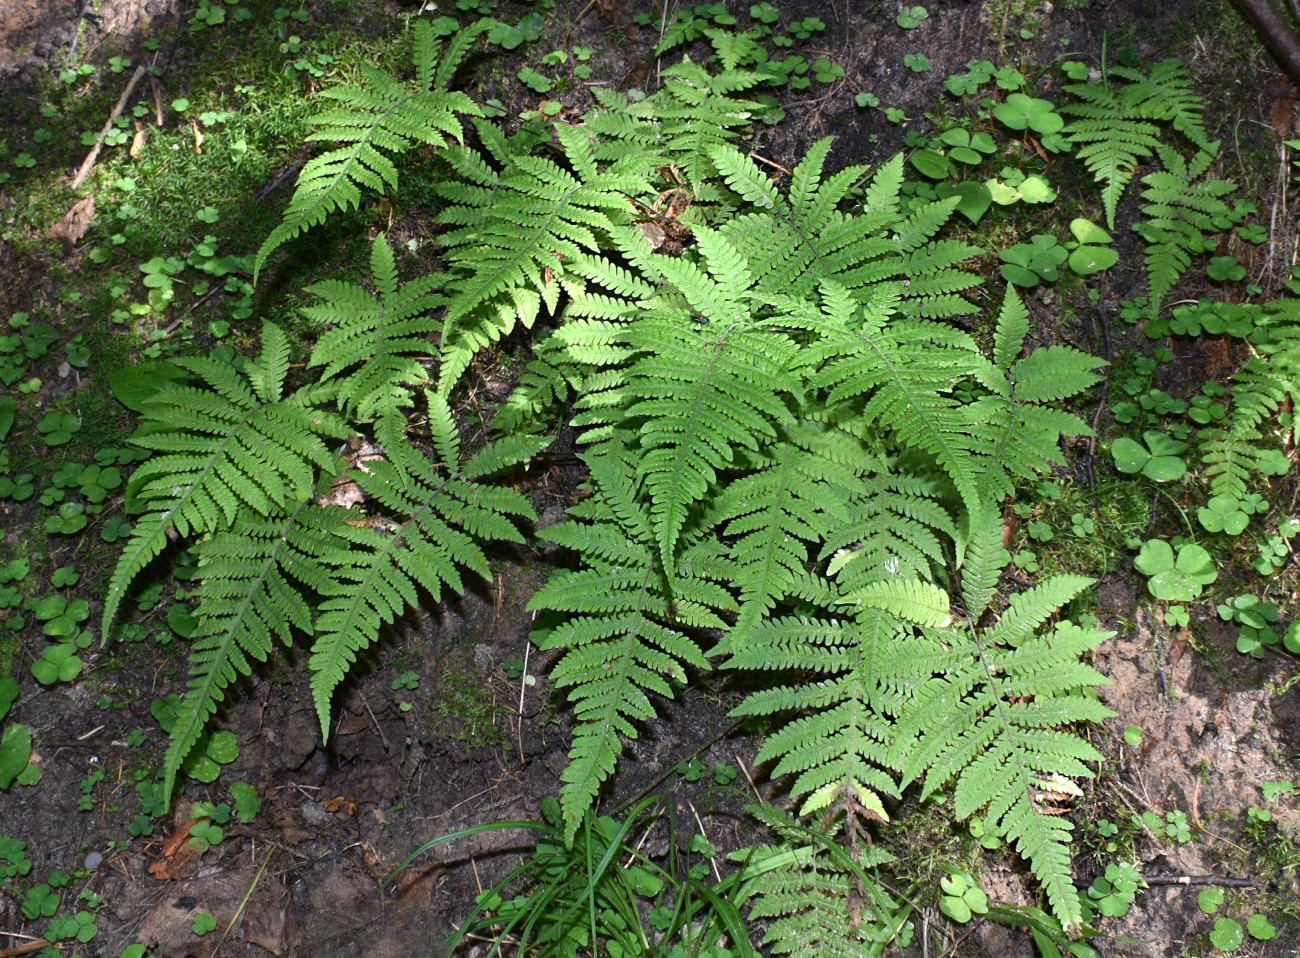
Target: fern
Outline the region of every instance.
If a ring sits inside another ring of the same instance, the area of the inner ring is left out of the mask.
[[[189,683],[172,728],[163,767],[165,796],[171,796],[177,773],[225,696],[224,691],[240,676],[250,676],[254,662],[266,662],[277,640],[288,647],[296,633],[312,634],[314,615],[309,596],[329,589],[328,557],[348,549],[343,533],[349,514],[347,509],[322,507],[305,500],[285,516],[263,520],[245,517],[198,545],[200,588],[196,617],[200,624],[191,641]]]
[[[1214,249],[1217,242],[1212,236],[1231,225],[1231,211],[1221,198],[1235,190],[1234,184],[1218,179],[1199,180],[1218,156],[1218,142],[1210,144],[1189,163],[1175,151],[1162,145],[1157,149],[1165,168],[1143,178],[1144,220],[1135,229],[1146,239],[1145,264],[1150,286],[1150,300],[1157,304],[1190,265],[1192,255]]]
[[[933,646],[929,664],[933,675],[900,710],[891,759],[902,771],[903,784],[923,779],[922,795],[932,794],[955,778],[954,813],[961,820],[982,812],[987,831],[1012,842],[1042,884],[1053,911],[1068,929],[1080,927],[1083,913],[1070,874],[1070,823],[1041,804],[1041,793],[1069,788],[1070,779],[1092,776],[1088,764],[1103,758],[1094,747],[1062,727],[1078,722],[1101,721],[1114,715],[1087,692],[1108,680],[1079,659],[1113,634],[1061,622],[1045,636],[1035,633],[1050,617],[1091,583],[1082,577],[1061,576],[1012,599],[1009,609],[988,629],[925,630]]]
[[[272,519],[290,512],[315,489],[317,471],[331,471],[335,460],[320,437],[343,438],[347,428],[332,412],[282,396],[288,365],[289,341],[278,325],[263,323],[264,350],[260,358],[249,362],[243,375],[227,363],[207,357],[178,358],[172,362],[201,380],[203,385],[174,386],[158,394],[146,411],[146,422],[130,441],[157,454],[136,469],[128,491],[145,513],[135,526],[111,577],[102,618],[103,635],[107,634],[133,581],[166,546],[173,534],[192,539],[229,529],[245,512]]]
[[[357,285],[331,279],[305,288],[307,292],[323,298],[324,303],[302,309],[303,315],[326,328],[312,351],[308,367],[323,367],[317,382],[333,384],[344,410],[363,422],[374,418],[380,411],[410,407],[414,401],[411,387],[429,380],[422,361],[433,350],[429,339],[439,326],[427,313],[440,302],[431,292],[442,280],[437,274],[419,279],[398,290],[395,260],[385,236],[381,233],[372,244],[371,267],[378,296],[372,296]]]
[[[1223,426],[1202,429],[1198,436],[1199,450],[1212,495],[1226,495],[1236,500],[1244,498],[1253,480],[1259,477],[1281,476],[1289,472],[1290,462],[1278,446],[1275,423],[1283,409],[1300,401],[1300,312],[1294,299],[1270,303],[1257,325],[1258,353],[1247,360],[1233,376],[1230,393],[1232,404],[1228,420]],[[1293,421],[1289,430],[1282,433],[1293,444],[1300,440],[1300,427]]]
[[[1216,152],[1216,147],[1207,140],[1200,114],[1200,100],[1191,89],[1191,77],[1176,60],[1165,60],[1155,66],[1149,76],[1136,69],[1111,66],[1103,82],[1070,84],[1065,89],[1081,102],[1062,105],[1061,112],[1078,118],[1065,126],[1062,134],[1077,147],[1078,156],[1103,187],[1102,198],[1109,227],[1113,229],[1117,204],[1143,159],[1153,156],[1160,145],[1160,125],[1167,123],[1187,137],[1193,145],[1206,152]]]
[[[648,193],[643,159],[626,159],[604,170],[597,167],[588,139],[577,127],[556,126],[566,166],[542,156],[515,156],[510,167],[499,173],[477,153],[465,147],[450,158],[464,180],[446,182],[438,189],[453,202],[439,216],[439,221],[459,227],[439,237],[448,252],[447,306],[441,326],[442,365],[438,390],[448,395],[477,351],[509,333],[518,322],[530,328],[543,308],[553,314],[563,289],[573,290],[582,283],[572,264],[586,257],[588,262],[602,250],[627,243],[632,211],[628,196]]]
[[[871,872],[892,859],[880,849],[854,844],[853,854],[844,848],[841,823],[826,830],[802,823],[778,808],[751,805],[750,812],[773,832],[778,841],[734,852],[731,858],[741,864],[744,880],[739,896],[752,901],[750,917],[767,923],[763,941],[776,954],[804,955],[821,954],[842,958],[881,955],[904,929],[909,908],[895,901]]]
[[[337,87],[322,91],[321,96],[337,101],[341,106],[316,114],[309,121],[318,128],[307,140],[341,145],[312,158],[304,165],[282,223],[273,230],[259,248],[254,265],[255,278],[275,249],[339,212],[360,206],[363,187],[382,193],[398,186],[398,168],[389,155],[404,153],[418,142],[442,149],[449,140],[463,140],[463,129],[457,115],[483,116],[481,108],[463,92],[448,90],[454,71],[476,37],[493,23],[486,19],[453,35],[445,54],[428,21],[416,19],[413,30],[416,79],[414,88],[369,65],[361,65],[366,84]]]

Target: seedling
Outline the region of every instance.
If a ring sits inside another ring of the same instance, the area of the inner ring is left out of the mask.
[[[904,55],[904,65],[913,72],[920,73],[928,72],[931,68],[931,64],[929,59],[926,55],[918,53],[910,53]]]
[[[942,893],[939,904],[940,911],[953,921],[963,925],[968,922],[976,915],[984,915],[990,910],[987,896],[972,876],[959,872],[953,872],[939,880]]]
[[[1054,236],[1040,234],[1032,237],[1029,243],[1022,243],[1003,251],[1000,256],[1004,263],[999,274],[1008,282],[1023,288],[1032,288],[1040,282],[1056,282],[1059,277],[1058,268],[1070,255]]]
[[[904,6],[896,18],[896,22],[901,28],[910,30],[915,28],[928,17],[928,12],[924,6],[916,5],[912,6]]]
[[[1100,914],[1109,917],[1121,917],[1127,914],[1130,908],[1135,902],[1138,891],[1145,886],[1142,876],[1136,865],[1131,863],[1108,864],[1103,876],[1095,878],[1087,893]]]

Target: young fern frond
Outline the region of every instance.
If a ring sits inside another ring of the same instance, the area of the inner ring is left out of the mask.
[[[1192,255],[1213,250],[1217,242],[1214,236],[1230,223],[1231,210],[1221,198],[1235,191],[1235,184],[1219,179],[1201,179],[1217,157],[1219,144],[1215,140],[1189,162],[1173,149],[1160,144],[1157,151],[1165,169],[1145,176],[1141,182],[1147,187],[1142,193],[1144,219],[1134,228],[1146,240],[1145,265],[1149,280],[1151,301],[1157,304],[1190,265]]]
[[[430,339],[440,326],[429,314],[441,301],[430,292],[439,286],[442,278],[438,274],[422,277],[399,289],[393,253],[382,233],[372,244],[370,265],[376,289],[375,296],[355,284],[330,279],[307,287],[305,291],[320,297],[325,302],[302,309],[303,315],[325,328],[313,350],[307,367],[323,367],[316,381],[333,384],[343,409],[360,422],[370,421],[381,411],[410,407],[414,402],[411,388],[429,379],[423,362],[434,349]]]
[[[1233,374],[1231,386],[1231,408],[1227,422],[1219,427],[1202,429],[1199,435],[1199,450],[1212,495],[1226,495],[1238,500],[1245,496],[1253,480],[1259,477],[1287,475],[1291,463],[1279,447],[1273,426],[1281,410],[1300,401],[1300,309],[1294,299],[1270,303],[1257,326],[1260,341],[1256,348],[1259,353],[1249,359]],[[1300,423],[1293,418],[1288,437],[1292,443],[1300,442]]]
[[[585,522],[568,521],[543,532],[543,538],[577,552],[585,568],[557,571],[529,603],[530,609],[570,614],[558,627],[533,636],[541,650],[566,650],[550,674],[557,687],[566,689],[576,722],[561,798],[567,839],[571,840],[604,781],[611,775],[623,747],[621,739],[638,737],[638,724],[656,716],[651,694],[671,699],[687,679],[686,668],[708,669],[707,660],[695,641],[682,628],[723,628],[718,612],[735,610],[728,592],[703,579],[680,573],[671,580],[660,563],[653,520],[644,504],[631,494],[636,485],[635,464],[611,455],[589,455],[591,497],[569,512]]]
[[[1117,204],[1139,166],[1140,160],[1154,155],[1160,145],[1161,124],[1168,124],[1183,134],[1201,151],[1218,152],[1206,136],[1200,114],[1200,99],[1191,91],[1191,77],[1175,60],[1167,60],[1155,66],[1148,77],[1135,69],[1111,67],[1102,83],[1091,82],[1066,85],[1066,90],[1080,102],[1061,105],[1061,112],[1079,118],[1066,125],[1062,134],[1078,148],[1076,153],[1103,188],[1102,197],[1108,226],[1113,229]]]
[[[1014,844],[1044,888],[1053,912],[1068,930],[1082,924],[1082,911],[1070,873],[1069,839],[1072,826],[1040,803],[1040,792],[1058,790],[1075,778],[1092,776],[1089,764],[1103,758],[1091,744],[1064,728],[1073,723],[1102,721],[1114,715],[1088,692],[1108,680],[1081,659],[1113,634],[1060,622],[1045,635],[1037,631],[1062,606],[1092,583],[1081,576],[1060,576],[1012,599],[1010,607],[989,629],[963,628],[924,631],[934,648],[933,675],[901,707],[891,759],[902,771],[902,784],[922,780],[922,795],[929,795],[956,779],[954,814],[961,820],[982,812],[987,831]]]
[[[367,522],[348,523],[337,530],[350,547],[325,558],[332,570],[331,581],[325,584],[308,670],[323,736],[328,738],[333,690],[345,677],[358,654],[376,639],[381,629],[418,602],[421,589],[438,602],[445,587],[462,594],[461,567],[490,578],[482,543],[497,541],[523,542],[515,520],[536,520],[529,502],[516,491],[473,481],[462,473],[454,423],[442,397],[428,393],[431,439],[439,461],[432,462],[405,439],[405,419],[395,411],[381,419],[377,434],[389,458],[368,462],[351,477],[384,513]],[[514,463],[508,455],[489,464],[503,469]],[[522,460],[528,449],[521,446],[514,451]]]
[[[177,385],[160,392],[146,410],[143,424],[130,441],[156,454],[135,470],[128,490],[146,513],[135,526],[112,574],[101,621],[105,637],[135,577],[166,547],[171,534],[193,540],[231,527],[241,516],[249,513],[270,519],[286,514],[314,490],[318,473],[331,473],[335,461],[321,437],[344,438],[347,426],[332,413],[281,395],[288,366],[288,339],[277,325],[263,324],[264,351],[259,359],[250,361],[242,375],[233,365],[207,357],[177,358],[171,361],[201,381],[201,385]]]
[[[476,37],[493,23],[487,19],[455,33],[440,61],[441,45],[428,21],[418,18],[413,25],[416,80],[414,88],[367,64],[360,67],[367,83],[325,89],[320,95],[341,104],[310,118],[317,129],[307,140],[340,145],[314,157],[304,165],[282,223],[273,230],[259,248],[254,265],[255,278],[277,247],[325,221],[332,213],[359,208],[364,187],[382,194],[398,184],[398,167],[390,155],[404,153],[418,142],[442,149],[449,140],[462,141],[464,132],[458,116],[483,116],[482,108],[464,93],[447,89],[457,65]]]

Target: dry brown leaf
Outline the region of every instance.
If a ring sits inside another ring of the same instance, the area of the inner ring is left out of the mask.
[[[48,228],[45,234],[47,238],[60,241],[70,249],[84,236],[95,214],[95,200],[93,194],[77,202],[59,221]]]
[[[356,815],[358,811],[358,802],[353,798],[340,796],[332,799],[324,803],[322,807],[328,812],[333,813],[342,813],[351,817]]]
[[[196,120],[191,119],[191,123],[194,139],[194,151],[196,155],[202,155],[202,145],[204,141],[204,136],[200,129]]]
[[[261,907],[254,905],[246,909],[241,925],[241,930],[244,941],[256,945],[277,956],[282,954],[289,948],[288,935],[287,909],[283,906],[269,907]]]
[[[136,130],[129,150],[129,155],[132,160],[138,161],[148,140],[148,132],[146,127],[140,120],[136,120],[134,125]]]
[[[626,22],[616,0],[595,0],[595,5],[598,15],[616,28],[622,28]]]

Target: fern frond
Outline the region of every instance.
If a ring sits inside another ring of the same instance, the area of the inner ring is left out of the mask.
[[[326,220],[331,214],[360,207],[363,188],[382,194],[398,185],[398,168],[389,155],[403,153],[419,142],[442,149],[450,140],[462,141],[464,132],[458,116],[483,116],[481,108],[463,92],[447,90],[453,71],[474,37],[485,30],[491,21],[482,21],[457,33],[443,62],[434,67],[441,46],[427,20],[416,20],[414,26],[417,87],[412,89],[375,67],[361,65],[366,84],[325,89],[320,95],[342,105],[319,113],[309,121],[318,128],[307,140],[341,145],[316,156],[304,165],[282,223],[275,228],[259,248],[254,265],[255,280],[271,254],[284,243]]]
[[[1089,743],[1062,728],[1076,722],[1098,722],[1114,715],[1087,691],[1108,681],[1082,659],[1112,634],[1061,622],[1046,635],[1035,632],[1054,612],[1088,586],[1091,580],[1070,576],[1049,580],[1016,599],[1001,620],[985,632],[974,629],[927,631],[929,639],[944,650],[933,677],[901,708],[891,760],[903,770],[903,784],[923,778],[923,795],[929,795],[955,778],[955,813],[960,820],[982,812],[989,831],[1013,842],[1043,886],[1053,912],[1067,929],[1080,925],[1083,913],[1069,873],[1069,824],[1035,805],[1035,790],[1049,787],[1053,776],[1072,778],[1092,776],[1088,764],[1103,758]]]
[[[332,570],[331,582],[324,585],[310,661],[311,685],[324,737],[328,738],[333,691],[347,674],[356,657],[376,639],[382,626],[390,623],[418,602],[421,589],[438,602],[444,587],[463,593],[462,567],[487,578],[491,576],[482,544],[495,541],[523,542],[515,518],[536,519],[526,498],[513,490],[472,482],[461,474],[454,443],[439,434],[437,397],[431,397],[431,422],[441,463],[433,463],[404,439],[404,418],[393,412],[380,421],[378,435],[389,459],[370,461],[350,476],[385,513],[368,522],[345,525],[338,530],[350,548],[323,558]],[[499,468],[506,464],[500,458],[492,464]]]
[[[1221,198],[1236,190],[1235,184],[1219,179],[1199,179],[1218,154],[1218,142],[1213,142],[1190,163],[1176,152],[1164,146],[1157,148],[1166,170],[1151,173],[1143,178],[1144,221],[1136,228],[1146,241],[1145,265],[1149,280],[1151,301],[1157,304],[1190,265],[1192,255],[1212,249],[1216,241],[1211,237],[1230,222],[1230,208]]]
[[[164,806],[169,802],[177,774],[232,682],[251,673],[254,661],[265,662],[277,641],[288,646],[294,633],[311,634],[313,614],[308,596],[326,589],[330,577],[323,560],[346,545],[338,533],[351,514],[345,509],[317,506],[308,499],[285,516],[267,520],[246,516],[198,545],[200,588],[196,616],[200,624],[189,649],[190,675],[187,690],[178,708],[164,762]]]
[[[424,276],[398,289],[394,259],[384,234],[379,234],[372,245],[371,268],[377,292],[373,296],[357,285],[331,279],[307,287],[305,291],[322,298],[325,302],[302,309],[303,315],[326,328],[312,351],[308,367],[324,367],[317,381],[335,383],[343,408],[360,421],[372,420],[380,410],[410,407],[413,403],[412,387],[429,379],[422,361],[434,350],[430,338],[440,325],[428,314],[440,301],[430,292],[442,282],[439,275]]]
[[[885,610],[867,608],[853,622],[786,617],[764,620],[740,642],[732,644],[726,668],[768,671],[785,678],[791,672],[821,674],[826,677],[796,685],[783,685],[751,694],[732,714],[750,716],[800,714],[766,739],[757,760],[778,760],[772,776],[796,775],[791,795],[804,799],[802,813],[809,814],[824,809],[840,793],[851,793],[868,820],[888,820],[881,796],[897,797],[898,787],[889,771],[894,716],[901,703],[901,689],[929,678],[925,649],[909,635],[899,619]]]
[[[894,900],[872,873],[875,868],[892,860],[888,853],[873,846],[846,842],[839,826],[826,829],[804,824],[774,806],[762,805],[748,810],[775,833],[777,842],[735,851],[730,857],[742,870],[741,898],[752,901],[749,917],[765,924],[764,944],[775,954],[824,955],[830,958],[864,958],[881,955],[905,928],[908,908]],[[843,845],[853,844],[852,854]]]
[[[674,698],[676,688],[686,682],[686,668],[707,669],[707,661],[695,642],[675,627],[677,601],[693,602],[695,625],[719,629],[725,624],[710,608],[735,608],[723,589],[680,574],[671,583],[657,559],[656,539],[649,510],[630,493],[636,484],[631,463],[608,456],[589,456],[591,497],[578,513],[602,520],[595,524],[565,523],[544,531],[544,538],[579,551],[584,567],[576,571],[558,570],[530,602],[530,609],[570,613],[562,624],[534,639],[542,650],[565,650],[550,674],[556,686],[567,690],[576,722],[561,798],[567,839],[571,839],[623,750],[622,739],[638,737],[638,724],[656,716],[650,695]]]
[[[650,190],[643,161],[635,159],[598,169],[586,131],[557,123],[555,130],[568,168],[544,156],[519,156],[499,175],[484,163],[476,171],[482,190],[468,192],[460,181],[441,184],[439,189],[452,203],[439,216],[439,221],[459,227],[438,238],[448,249],[447,309],[443,317],[441,340],[442,356],[439,390],[448,395],[476,352],[510,332],[518,323],[530,328],[543,310],[549,315],[556,310],[562,289],[577,291],[604,250],[627,246],[634,209],[627,197],[645,195]],[[600,267],[607,276],[615,272],[613,265]]]
[[[833,405],[849,398],[861,403],[859,417],[881,433],[895,435],[900,446],[928,454],[950,479],[968,510],[978,507],[984,469],[970,453],[968,436],[973,424],[952,391],[955,384],[970,376],[988,379],[990,365],[980,354],[971,338],[959,330],[924,320],[899,318],[896,314],[902,290],[895,284],[883,284],[868,307],[856,313],[844,297],[827,292],[821,345],[816,352],[830,359],[810,382],[827,391],[827,402]]]
[[[627,328],[623,341],[639,355],[620,386],[583,397],[583,406],[612,410],[609,414],[578,416],[577,425],[613,420],[623,432],[635,435],[640,458],[637,473],[648,489],[663,566],[672,572],[676,547],[688,514],[724,469],[734,462],[739,449],[757,450],[762,443],[777,439],[776,426],[794,421],[787,403],[797,397],[802,385],[793,371],[795,346],[774,321],[761,322],[752,318],[748,272],[738,251],[721,234],[702,228],[697,232],[704,255],[703,268],[690,260],[655,256],[655,264],[690,307],[650,310]]]
[[[320,437],[344,438],[349,430],[334,414],[298,402],[296,398],[280,399],[287,362],[287,338],[277,325],[263,323],[265,350],[261,359],[252,361],[243,375],[231,365],[208,357],[184,357],[171,361],[201,380],[201,385],[181,385],[161,391],[146,409],[143,424],[130,441],[157,454],[137,468],[130,481],[130,493],[144,507],[145,515],[136,525],[111,577],[101,624],[105,636],[134,578],[165,548],[170,533],[193,539],[228,528],[246,511],[269,518],[282,515],[314,490],[318,471],[331,472],[335,460]]]

